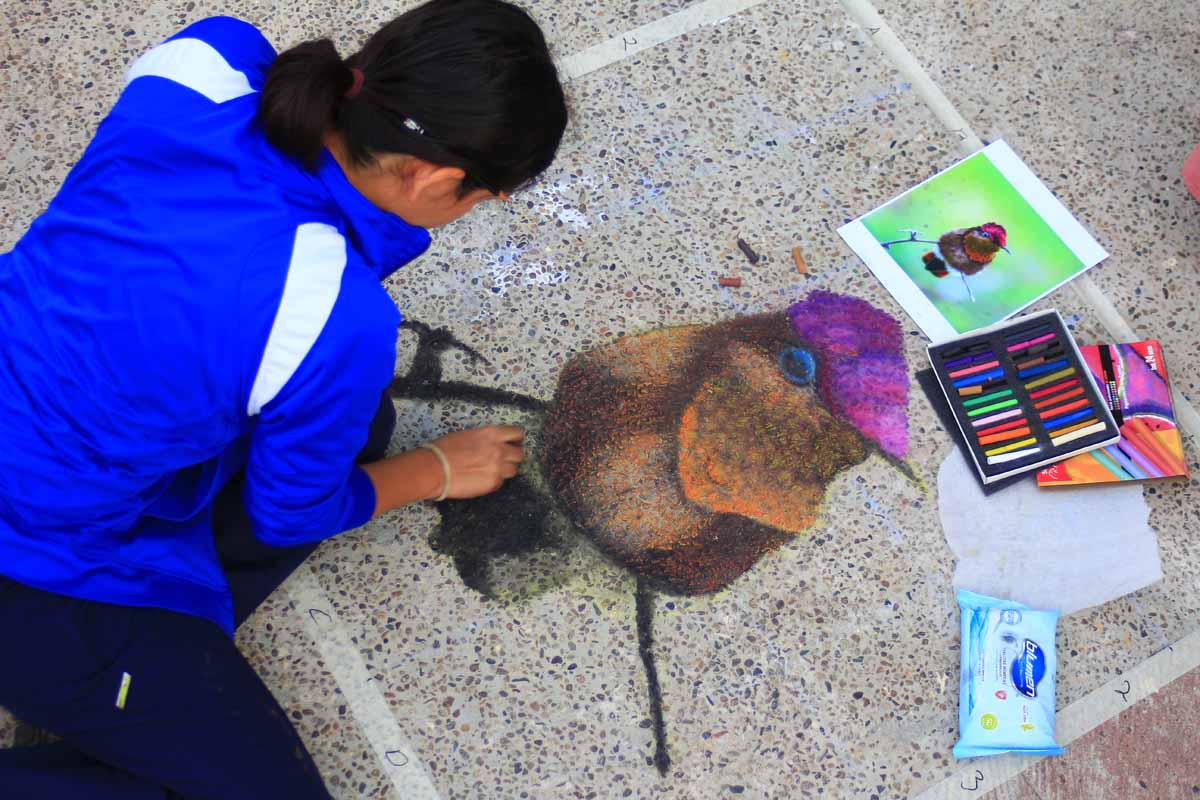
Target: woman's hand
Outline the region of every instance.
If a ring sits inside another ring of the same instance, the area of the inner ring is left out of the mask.
[[[432,442],[443,454],[449,464],[450,482],[446,487],[445,469],[435,453],[427,449],[418,449],[362,466],[374,485],[376,495],[375,516],[413,502],[438,498],[445,491],[448,498],[463,499],[476,497],[496,491],[506,480],[515,476],[524,457],[524,430],[514,426],[491,426],[446,435]]]
[[[457,499],[475,498],[496,491],[507,480],[515,476],[524,457],[524,430],[514,426],[491,426],[444,435],[433,442],[446,457],[450,468],[450,482],[448,487],[440,483],[435,497],[445,491],[447,497]]]

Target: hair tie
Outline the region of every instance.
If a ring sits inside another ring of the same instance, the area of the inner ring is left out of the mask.
[[[344,94],[344,98],[352,100],[358,96],[363,86],[365,80],[365,76],[362,70],[353,66],[350,70],[353,78],[353,82],[350,88]]]

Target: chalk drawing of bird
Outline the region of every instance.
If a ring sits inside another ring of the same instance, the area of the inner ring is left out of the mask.
[[[935,245],[935,249],[925,253],[922,257],[926,270],[936,277],[941,278],[947,277],[951,270],[957,272],[962,279],[971,301],[975,303],[975,295],[966,279],[991,265],[1000,250],[1012,255],[1006,244],[1007,233],[1004,227],[994,222],[989,222],[974,227],[954,229],[942,234],[936,241],[920,238],[921,231],[909,229],[900,229],[910,237],[881,243],[885,250],[899,244],[922,243]]]
[[[577,356],[563,370],[545,430],[545,461],[550,484],[576,524],[612,558],[667,591],[684,594],[712,593],[745,572],[760,558],[813,525],[830,480],[875,452],[896,461],[905,456],[907,374],[900,350],[900,328],[894,320],[858,298],[817,291],[784,312],[747,316],[712,325],[674,327],[626,338]]]
[[[508,406],[540,414],[540,454],[528,472],[487,498],[439,503],[442,523],[432,539],[435,549],[452,554],[464,582],[491,597],[489,565],[560,543],[564,525],[635,576],[640,651],[650,685],[657,743],[655,761],[661,771],[669,764],[649,633],[652,594],[702,595],[724,588],[769,553],[807,531],[818,519],[828,485],[838,474],[875,454],[913,478],[906,465],[908,377],[899,323],[862,299],[816,290],[784,311],[741,317],[710,325],[677,326],[625,337],[572,358],[561,373],[553,401],[442,379],[435,354],[457,344],[449,335],[417,323],[408,323],[420,338],[414,368],[392,384],[393,396]]]

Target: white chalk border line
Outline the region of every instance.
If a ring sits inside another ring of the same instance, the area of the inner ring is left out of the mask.
[[[438,800],[439,795],[428,772],[389,707],[310,567],[304,564],[284,586],[309,633],[399,797],[421,800]],[[1061,711],[1058,728],[1061,743],[1068,743],[1200,664],[1200,632],[1196,632]],[[574,80],[677,37],[759,5],[767,0],[706,0],[588,48],[559,62],[565,81]],[[958,134],[963,155],[973,153],[984,144],[878,13],[869,0],[839,0],[849,15],[865,30],[949,132]],[[1115,341],[1136,341],[1140,338],[1089,276],[1083,275],[1071,284]],[[973,765],[922,792],[918,800],[979,796],[959,788],[964,779],[974,779],[977,767]],[[1040,759],[997,758],[987,761],[988,789],[996,788]],[[1200,413],[1177,391],[1174,400],[1179,426],[1192,437],[1200,433]]]
[[[337,684],[361,729],[378,758],[384,775],[388,776],[398,795],[406,800],[438,800],[439,796],[429,773],[402,729],[352,639],[320,585],[318,577],[309,564],[305,563],[294,572],[285,585],[293,605],[293,613],[300,615],[328,670]]]
[[[693,31],[703,26],[718,23],[731,16],[761,4],[766,0],[704,0],[679,11],[588,48],[559,62],[559,68],[564,80],[570,81],[620,61],[637,53]]]

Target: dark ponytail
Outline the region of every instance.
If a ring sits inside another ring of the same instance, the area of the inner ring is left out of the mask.
[[[337,106],[353,81],[353,75],[338,54],[334,45],[328,38],[302,43],[279,55],[273,62],[260,98],[259,118],[269,140],[278,148],[300,159],[310,166],[315,164],[322,150],[324,134],[334,120]]]
[[[401,153],[464,170],[463,194],[481,186],[493,192],[510,192],[537,176],[552,163],[567,123],[567,109],[557,72],[540,28],[524,11],[502,0],[433,0],[398,17],[370,38],[362,50],[343,62],[328,39],[304,43],[279,55],[271,67],[260,100],[259,119],[273,145],[312,166],[320,155],[324,133],[332,126],[342,134],[351,157],[359,164],[370,164],[379,153]],[[345,95],[355,82],[352,66],[364,74],[360,89],[352,98]]]

